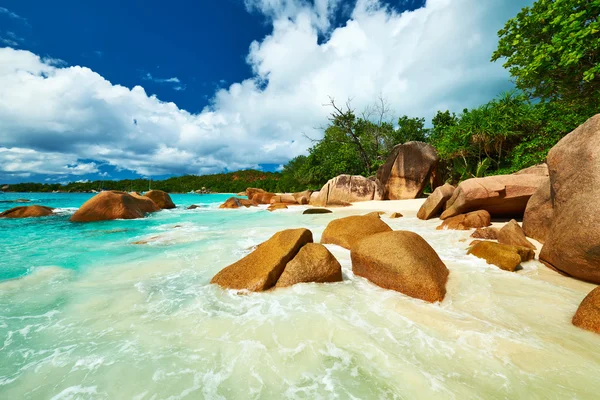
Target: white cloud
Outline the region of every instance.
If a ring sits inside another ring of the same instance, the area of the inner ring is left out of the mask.
[[[89,165],[78,160],[95,160],[145,175],[172,173],[206,173],[252,167],[262,163],[281,164],[305,151],[310,144],[303,134],[317,138],[330,110],[322,106],[330,95],[341,101],[351,97],[356,108],[361,109],[383,94],[397,115],[430,117],[439,109],[457,111],[486,102],[508,85],[508,73],[499,65],[488,62],[497,42],[496,32],[530,0],[429,0],[424,8],[401,14],[382,6],[377,0],[359,0],[345,26],[332,29],[329,21],[339,1],[317,0],[312,5],[300,0],[246,0],[247,6],[271,17],[274,31],[266,37],[252,43],[247,59],[254,72],[253,77],[217,91],[209,107],[197,114],[191,114],[172,103],[161,102],[138,85],[131,89],[113,84],[86,67],[58,65],[29,52],[5,48],[0,50],[0,142],[8,149],[31,150],[41,157],[63,157],[45,170],[65,174],[60,165]],[[25,154],[20,168],[8,167],[0,160],[0,173],[39,172],[40,164],[32,165]],[[167,82],[183,87],[176,77],[162,79]]]

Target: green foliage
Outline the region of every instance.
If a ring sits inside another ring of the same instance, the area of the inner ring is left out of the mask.
[[[571,106],[587,108],[596,107],[600,104],[600,0],[538,0],[530,7],[526,7],[514,18],[508,21],[503,29],[499,31],[499,45],[492,57],[492,62],[502,58],[506,59],[505,66],[516,80],[517,87],[537,98],[547,101],[562,101]]]

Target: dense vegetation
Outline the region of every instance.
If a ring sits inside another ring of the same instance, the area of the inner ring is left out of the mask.
[[[516,90],[502,94],[477,108],[465,109],[458,115],[447,110],[439,110],[428,125],[423,117],[403,116],[396,120],[391,117],[392,111],[384,99],[380,98],[374,104],[358,114],[349,102],[342,105],[330,98],[331,116],[322,139],[314,141],[306,156],[296,157],[285,166],[281,174],[252,171],[203,176],[187,176],[154,182],[152,187],[173,192],[185,192],[205,187],[217,192],[238,192],[251,185],[273,191],[294,191],[319,188],[329,179],[340,174],[374,175],[395,145],[415,140],[427,142],[436,147],[441,159],[441,175],[444,180],[453,182],[472,177],[513,172],[543,161],[549,149],[563,137],[587,119],[600,111],[600,0],[538,0],[530,7],[526,7],[499,32],[499,45],[492,57],[492,62],[501,59],[515,81]],[[73,183],[66,186],[31,184],[13,185],[12,189],[41,191],[58,190],[87,190],[101,188],[100,182]],[[146,190],[148,181],[143,180],[104,182],[104,189]]]
[[[247,170],[228,173],[198,176],[189,175],[150,182],[148,179],[125,180],[113,181],[73,182],[65,185],[57,184],[27,183],[11,184],[8,190],[16,192],[50,192],[55,191],[84,192],[103,189],[108,190],[136,191],[140,192],[146,191],[150,188],[162,190],[172,193],[185,193],[206,188],[214,192],[227,193],[235,193],[243,191],[249,187],[259,187],[271,191],[279,190],[278,184],[281,177],[279,173],[272,173],[254,170]]]

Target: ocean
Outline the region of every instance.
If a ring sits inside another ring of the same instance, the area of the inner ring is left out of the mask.
[[[19,205],[9,202],[22,197],[58,209],[55,217],[0,221],[0,399],[461,399],[597,399],[600,392],[600,336],[572,326],[570,320],[582,299],[594,286],[559,276],[536,261],[525,263],[518,273],[504,272],[466,253],[470,232],[434,230],[439,221],[420,221],[410,213],[399,219],[382,218],[393,228],[413,231],[426,238],[451,271],[444,302],[431,304],[380,288],[353,274],[348,250],[327,245],[343,266],[344,282],[329,284],[302,284],[265,293],[236,293],[209,284],[211,278],[221,269],[249,253],[253,247],[283,228],[309,227],[317,241],[330,219],[363,212],[350,208],[323,215],[302,215],[303,206],[270,213],[264,207],[223,211],[217,208],[229,195],[171,195],[178,208],[155,213],[144,219],[76,224],[67,219],[91,194],[0,193],[0,211]],[[201,207],[187,211],[191,203]]]

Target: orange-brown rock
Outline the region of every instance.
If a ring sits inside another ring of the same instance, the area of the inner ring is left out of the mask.
[[[273,203],[266,209],[271,212],[277,210],[284,209],[288,209],[287,205],[282,203]]]
[[[159,208],[164,209],[172,209],[176,207],[171,198],[169,194],[161,190],[151,190],[144,194],[144,196],[152,200]]]
[[[259,245],[252,253],[225,268],[212,278],[211,282],[225,288],[254,291],[263,291],[275,286],[289,261],[293,259],[304,245],[313,241],[311,230],[301,229],[290,229],[278,232],[268,240]]]
[[[276,287],[286,287],[299,283],[314,282],[321,283],[342,281],[342,272],[341,265],[324,245],[313,243],[308,243],[302,247],[296,256],[288,263],[276,284]]]
[[[418,211],[417,216],[419,219],[426,220],[433,218],[439,215],[442,211],[446,203],[452,196],[456,188],[451,185],[446,183],[442,186],[436,188],[431,195],[429,195]]]
[[[446,203],[446,208],[440,218],[444,219],[475,210],[485,210],[494,216],[522,216],[526,208],[527,203],[536,190],[546,181],[547,177],[533,174],[501,175],[468,179],[459,184],[452,196]]]
[[[542,243],[544,243],[549,233],[553,218],[554,213],[552,204],[550,179],[548,178],[546,182],[542,184],[529,200],[523,218],[522,227],[526,235]]]
[[[255,193],[252,198],[252,202],[256,204],[270,204],[272,199],[275,195],[274,193],[266,192],[258,192],[260,193]]]
[[[327,182],[319,192],[316,198],[311,197],[310,204],[323,207],[330,205],[347,205],[348,203],[364,201],[377,200],[381,200],[381,186],[378,181],[360,176],[340,175]]]
[[[445,229],[458,230],[469,230],[469,229],[486,227],[491,225],[491,219],[490,215],[487,211],[483,210],[479,210],[465,214],[461,214],[444,220],[442,224],[435,229],[440,230]]]
[[[292,194],[284,194],[282,195],[276,195],[271,198],[270,201],[271,204],[277,203],[281,203],[291,205],[297,205],[298,203]]]
[[[430,245],[421,237],[415,233],[407,231],[395,231],[372,235],[359,241],[351,250],[352,268],[355,274],[366,278],[380,287],[397,291],[412,297],[431,302],[442,301],[446,293],[446,284],[449,272],[445,265]]]
[[[492,227],[485,227],[481,228],[477,228],[470,237],[474,238],[490,240],[496,240],[498,239],[498,235],[499,229]]]
[[[327,209],[321,208],[310,208],[303,211],[304,216],[305,215],[318,214],[327,214],[332,213],[332,211]]]
[[[219,208],[230,209],[234,209],[242,207],[246,207],[246,208],[257,205],[255,203],[249,200],[239,198],[235,197],[231,197],[224,202],[224,203],[219,206]]]
[[[393,213],[388,217],[392,219],[402,218],[403,216],[404,215],[398,212],[395,212]]]
[[[414,199],[420,196],[428,182],[432,173],[437,166],[439,159],[438,154],[434,147],[428,144],[421,142],[412,141],[395,146],[385,162],[377,171],[377,179],[380,181],[383,188],[383,199],[388,200]]]
[[[487,241],[474,241],[468,251],[468,253],[485,260],[489,264],[495,265],[501,269],[512,272],[523,262],[532,260],[534,258],[535,254],[533,250],[528,248],[518,246],[508,245]]]
[[[160,209],[155,202],[148,198],[141,196],[137,197],[125,192],[117,191],[103,191],[85,202],[73,215],[70,220],[73,222],[90,222],[120,219],[133,219],[142,218],[148,213],[159,211]]]
[[[526,247],[534,250],[537,248],[527,239],[523,230],[516,220],[512,219],[499,230],[497,239],[499,243],[504,244]]]
[[[584,298],[572,320],[573,325],[586,330],[600,334],[600,286],[593,290]]]
[[[33,205],[31,206],[22,206],[13,208],[0,213],[0,218],[24,218],[41,217],[48,216],[53,214],[53,208],[43,206]]]
[[[249,200],[253,200],[256,193],[266,193],[265,190],[257,188],[247,188],[245,192]]]
[[[542,164],[535,165],[521,170],[513,174],[516,175],[528,174],[548,177],[549,175],[549,169],[547,164],[546,163],[542,163]]]
[[[546,264],[573,277],[595,283],[600,285],[600,114],[596,114],[582,125],[561,139],[549,152],[547,162],[550,173],[551,191],[554,214],[550,230],[540,254],[540,260]]]
[[[392,231],[392,229],[384,222],[380,218],[378,214],[372,213],[364,216],[351,216],[334,220],[329,223],[323,233],[321,239],[321,243],[338,245],[350,250],[355,243],[373,234]]]
[[[298,204],[304,205],[309,204],[310,199],[313,192],[308,190],[306,191],[294,193],[292,195],[295,199]]]

